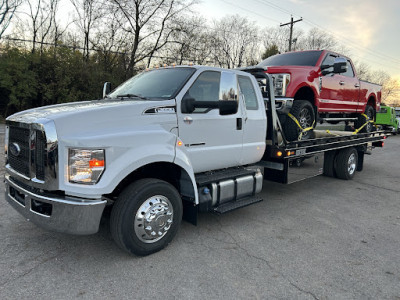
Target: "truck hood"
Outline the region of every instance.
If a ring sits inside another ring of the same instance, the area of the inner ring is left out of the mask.
[[[50,120],[56,124],[57,132],[59,134],[66,131],[70,132],[76,130],[89,132],[94,130],[109,129],[111,127],[115,130],[119,128],[125,128],[135,126],[158,123],[164,121],[169,124],[166,127],[176,126],[175,99],[169,100],[155,101],[131,99],[123,100],[113,100],[99,100],[69,103],[36,108],[17,113],[7,118],[8,121],[27,123],[37,123],[41,124]],[[158,116],[158,121],[153,117]],[[169,127],[164,129],[170,130]],[[160,118],[160,115],[164,116]]]

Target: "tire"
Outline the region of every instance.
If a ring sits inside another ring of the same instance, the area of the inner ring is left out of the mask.
[[[291,109],[290,112],[299,122],[303,129],[311,126],[315,126],[315,115],[314,110],[312,105],[309,101],[303,100],[295,100]],[[290,118],[287,117],[283,127],[285,138],[289,141],[293,141],[298,140],[301,131],[297,124]],[[308,131],[302,134],[302,139],[307,139],[311,137],[311,133],[312,132]]]
[[[336,177],[341,179],[348,180],[353,178],[357,169],[358,165],[358,154],[356,149],[352,147],[348,148],[347,148],[340,150],[336,156],[335,163],[335,169]]]
[[[182,201],[178,192],[172,185],[164,181],[156,179],[142,179],[133,183],[123,190],[115,203],[111,213],[110,224],[111,233],[117,245],[122,249],[132,254],[143,256],[151,254],[161,250],[170,243],[178,231],[182,217],[183,208]]]
[[[323,174],[328,177],[336,177],[335,169],[334,166],[336,154],[336,152],[335,150],[331,150],[324,153],[324,159]]]
[[[364,125],[368,120],[370,121],[374,121],[375,119],[375,112],[373,107],[369,105],[367,105],[364,113],[368,118],[369,119],[366,118],[362,115],[358,115],[358,117],[355,125],[356,129],[357,129]],[[374,127],[372,123],[369,123],[363,127],[359,132],[364,133],[368,133],[373,131]]]

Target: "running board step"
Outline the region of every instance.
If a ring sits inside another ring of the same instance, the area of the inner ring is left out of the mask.
[[[223,214],[237,209],[240,208],[263,201],[263,199],[259,197],[247,197],[236,201],[224,203],[214,209],[214,212],[218,214]]]

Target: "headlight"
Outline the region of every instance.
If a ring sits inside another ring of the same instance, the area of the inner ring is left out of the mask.
[[[74,149],[69,149],[68,167],[69,171],[69,182],[75,183],[86,184],[96,184],[99,180],[105,169],[105,150]]]
[[[286,96],[286,90],[288,85],[290,81],[290,74],[271,74],[273,81],[275,96],[282,97]]]

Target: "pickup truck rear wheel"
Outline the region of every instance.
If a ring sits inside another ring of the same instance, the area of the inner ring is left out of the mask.
[[[335,163],[335,169],[336,177],[341,179],[348,180],[353,178],[355,173],[357,169],[358,161],[358,154],[357,150],[353,147],[349,147],[351,148],[347,148],[340,150],[336,156]]]
[[[312,105],[309,101],[305,100],[295,100],[291,109],[290,112],[298,121],[302,128],[307,128],[315,125],[315,115],[314,110]],[[285,136],[288,141],[293,141],[298,140],[301,130],[297,124],[290,118],[286,118],[286,121],[283,127],[283,129]],[[302,139],[307,139],[311,137],[311,131],[303,132]]]
[[[111,233],[118,246],[129,253],[142,256],[151,254],[160,250],[167,246],[172,240],[177,233],[182,217],[182,201],[178,192],[172,185],[164,181],[156,179],[142,179],[133,183],[123,190],[113,207],[110,220]]]
[[[368,121],[374,121],[374,115],[375,115],[373,106],[367,105],[365,110],[364,115],[359,115],[355,125],[356,128],[360,128],[362,126]],[[372,132],[373,130],[373,124],[370,122],[369,122],[358,132],[367,133]],[[366,115],[367,117],[367,118],[365,117]]]

